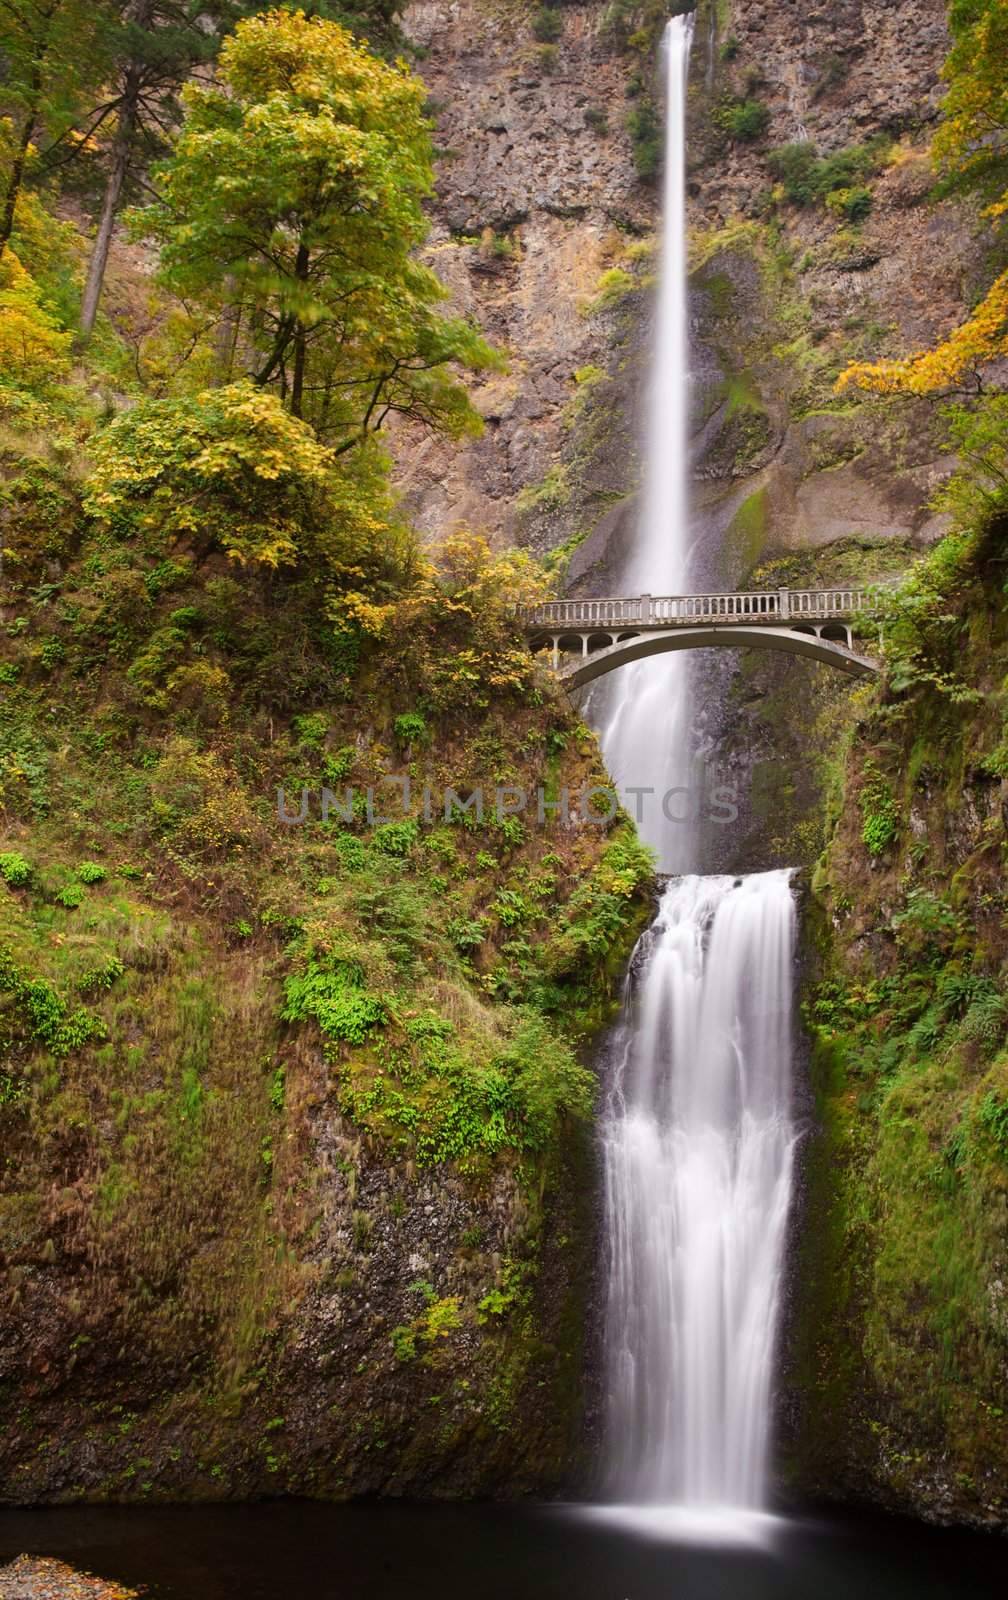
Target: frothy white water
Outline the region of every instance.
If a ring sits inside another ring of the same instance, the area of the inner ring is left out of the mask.
[[[686,877],[667,887],[617,1037],[618,1058],[603,1125],[609,1264],[606,1335],[609,1389],[607,1455],[611,1490],[636,1502],[758,1509],[764,1503],[773,1357],[795,1135],[791,1117],[791,978],[795,912],[786,871],[743,877]]]
[[[689,373],[685,159],[687,77],[694,19],[690,14],[669,20],[663,44],[666,103],[666,134],[663,204],[664,223],[648,411],[642,509],[634,551],[622,575],[622,593],[666,594],[686,592],[689,561],[688,496],[688,441]],[[660,865],[667,871],[683,871],[689,864],[689,830],[680,819],[692,808],[681,791],[663,806],[664,795],[689,788],[689,670],[686,656],[674,655],[636,663],[593,692],[587,715],[599,727],[608,769],[618,785],[652,791],[641,798],[643,831],[658,852]]]

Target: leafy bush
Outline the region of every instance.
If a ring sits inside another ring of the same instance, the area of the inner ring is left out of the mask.
[[[448,936],[458,950],[467,953],[481,946],[487,937],[487,925],[483,919],[467,919],[461,918],[450,921],[447,930]]]
[[[990,1135],[1003,1159],[1008,1160],[1008,1100],[1003,1099],[991,1089],[986,1094],[979,1107],[978,1120],[982,1128]]]
[[[277,568],[313,555],[335,568],[346,562],[358,568],[376,561],[383,531],[383,462],[366,451],[338,459],[317,441],[310,427],[287,412],[277,397],[249,383],[239,383],[180,399],[146,400],[119,417],[97,437],[94,449],[95,468],[85,488],[85,511],[120,538],[137,538],[161,560],[194,544],[203,556],[216,548],[237,564]]]
[[[11,995],[14,1006],[14,1028],[12,1033],[11,1019],[0,1016],[0,1043],[8,1046],[17,1041],[18,1034],[42,1045],[57,1057],[62,1057],[81,1047],[90,1040],[104,1038],[106,1030],[101,1018],[81,1007],[72,1012],[50,984],[42,979],[26,979],[15,964],[8,950],[0,948],[0,994]]]
[[[393,1329],[390,1335],[390,1340],[397,1360],[404,1363],[414,1360],[417,1354],[416,1334],[410,1325],[400,1325]]]
[[[418,712],[407,712],[396,717],[393,725],[396,738],[403,744],[409,744],[415,742],[425,744],[430,741],[430,730],[424,717]]]
[[[101,864],[91,861],[86,861],[79,864],[76,869],[76,875],[80,882],[90,885],[104,882],[107,876],[106,870]]]
[[[631,140],[635,165],[639,176],[646,181],[654,178],[661,165],[663,138],[661,119],[655,106],[649,99],[642,98],[628,115],[626,124]]]
[[[898,936],[900,944],[912,954],[932,956],[946,948],[957,930],[958,920],[953,909],[943,897],[926,888],[918,886],[909,891],[904,910],[893,917],[891,925]]]
[[[0,875],[10,887],[23,887],[29,883],[33,870],[31,864],[19,852],[5,852],[0,854]]]
[[[852,146],[820,158],[814,145],[808,142],[794,143],[769,151],[766,159],[773,175],[783,186],[785,197],[793,204],[804,207],[823,201],[836,192],[843,191],[858,198],[851,201],[856,212],[866,215],[871,202],[870,192],[863,187],[865,181],[878,167],[889,142],[880,138],[859,146]],[[862,220],[859,216],[850,216],[844,209],[844,201],[834,206],[851,220]]]
[[[419,832],[418,824],[410,819],[399,822],[388,822],[380,825],[374,830],[373,841],[374,845],[386,854],[401,857],[407,856],[416,844]]]
[[[87,994],[106,992],[125,974],[125,966],[117,956],[113,955],[98,966],[84,973],[78,981],[77,986],[80,993]]]
[[[872,193],[865,185],[835,189],[827,194],[825,202],[828,209],[852,223],[859,223],[867,217],[872,207]]]
[[[310,752],[320,752],[329,727],[329,719],[320,713],[311,713],[294,717],[292,724],[293,731],[299,745]]]
[[[543,4],[535,13],[532,20],[532,30],[534,38],[539,42],[545,44],[555,43],[562,36],[564,24],[559,10],[552,6]]]
[[[367,864],[368,857],[366,848],[362,841],[352,834],[343,832],[337,835],[333,843],[343,868],[350,872],[359,872],[364,870]]]
[[[770,121],[770,110],[762,103],[752,98],[727,102],[719,107],[714,115],[715,122],[731,139],[744,142],[752,142],[762,137]]]
[[[980,993],[973,999],[963,1018],[961,1029],[963,1037],[975,1041],[987,1055],[992,1055],[1003,1045],[1008,1027],[1008,1000],[992,986]]]
[[[560,509],[570,501],[571,490],[566,467],[561,463],[553,463],[540,483],[526,486],[519,492],[515,504],[519,513],[525,515],[537,511],[552,511]]]
[[[281,1012],[281,1020],[291,1023],[313,1017],[328,1040],[362,1045],[375,1028],[383,1026],[389,1020],[386,1002],[364,989],[360,970],[335,958],[324,961],[309,959],[304,970],[285,979],[285,1003]]]
[[[22,389],[38,395],[45,395],[69,371],[70,335],[59,328],[56,320],[44,306],[40,289],[8,245],[0,259],[0,411],[7,391]]]
[[[871,856],[877,857],[883,854],[898,836],[899,824],[899,814],[889,782],[871,761],[865,765],[863,784],[859,800],[863,820],[862,840]]]

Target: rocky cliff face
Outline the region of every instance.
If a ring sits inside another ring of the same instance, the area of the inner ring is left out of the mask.
[[[874,0],[808,7],[736,2],[699,11],[693,59],[689,165],[696,266],[693,305],[698,503],[714,549],[752,494],[765,494],[763,548],[820,546],[840,536],[934,535],[925,501],[944,465],[941,449],[919,419],[892,421],[883,438],[850,398],[829,404],[834,373],[854,354],[927,342],[960,318],[979,262],[969,216],[958,203],[926,204],[932,180],[924,149],[940,98],[940,67],[947,46],[943,0],[923,0],[897,9]],[[597,499],[633,494],[638,472],[636,452],[626,447],[643,378],[656,207],[653,183],[638,177],[627,123],[652,89],[653,61],[629,50],[603,5],[564,7],[559,41],[537,46],[528,9],[487,0],[412,5],[404,18],[431,92],[440,152],[431,252],[458,305],[483,324],[510,358],[511,372],[488,381],[480,396],[487,434],[467,450],[443,458],[423,441],[406,450],[401,480],[424,527],[434,533],[465,519],[543,548],[597,534],[579,575],[605,554],[615,523]],[[870,173],[871,213],[852,226],[820,203],[799,209],[777,190],[768,154],[801,139],[827,155],[883,136],[899,141]],[[725,112],[745,101],[760,105],[766,125],[754,141],[732,136]],[[609,467],[592,508],[584,484],[601,454]],[[591,392],[604,375],[606,427],[590,427],[602,395]]]
[[[568,456],[579,375],[606,357],[604,332],[586,312],[602,274],[618,260],[627,241],[650,234],[655,218],[654,193],[637,179],[624,120],[626,62],[602,27],[601,5],[564,7],[562,36],[556,44],[537,45],[532,32],[532,7],[484,0],[429,0],[408,7],[404,29],[423,53],[418,67],[430,88],[439,152],[430,259],[451,290],[454,304],[481,324],[510,360],[509,372],[484,383],[476,399],[487,426],[482,439],[462,449],[421,439],[403,448],[400,480],[419,526],[433,536],[465,522],[506,543],[533,539],[542,549],[550,546],[549,513],[572,499],[574,488],[555,468]],[[595,487],[595,497],[624,492],[622,473]],[[553,484],[536,503],[534,493],[553,471]]]
[[[931,342],[958,322],[980,281],[984,258],[971,209],[957,200],[934,201],[927,147],[941,97],[940,67],[947,47],[944,0],[919,0],[896,8],[877,0],[807,6],[700,0],[692,62],[688,152],[692,257],[695,585],[876,580],[901,569],[943,529],[929,501],[951,465],[933,408],[835,392],[836,378],[849,361],[901,351]],[[485,436],[460,451],[403,439],[401,483],[420,524],[433,537],[462,522],[556,556],[570,592],[619,593],[640,476],[638,413],[647,370],[657,211],[654,184],[637,175],[641,110],[653,105],[656,20],[641,7],[635,36],[616,7],[564,6],[556,44],[535,43],[531,9],[485,0],[411,6],[405,27],[423,51],[441,148],[431,254],[459,306],[483,325],[509,357],[510,369],[480,389]],[[700,745],[738,793],[742,828],[708,840],[705,864],[736,869],[806,859],[816,850],[824,768],[849,691],[820,668],[769,657],[716,659],[695,658]],[[802,142],[819,191],[812,196],[781,172],[781,151]],[[797,701],[813,708],[799,738],[785,709]],[[756,136],[737,118],[756,106]]]

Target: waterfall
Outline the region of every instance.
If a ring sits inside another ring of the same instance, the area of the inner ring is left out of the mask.
[[[675,1505],[678,1518],[717,1515],[716,1537],[733,1537],[742,1512],[758,1511],[764,1502],[775,1334],[794,1142],[790,1107],[793,903],[786,871],[741,877],[685,875],[668,882],[655,923],[638,945],[615,1038],[612,1079],[602,1123],[608,1264],[606,1466],[609,1491],[640,1519]],[[667,109],[663,246],[648,413],[642,517],[623,592],[682,593],[689,582],[688,360],[685,176],[686,89],[693,18],[676,17],[668,25],[663,46]],[[686,873],[695,866],[696,834],[670,795],[691,785],[688,656],[673,654],[624,668],[614,690],[589,702],[611,773],[622,787],[653,790],[638,812],[640,830],[666,872]]]
[[[689,555],[688,466],[688,364],[685,144],[687,77],[694,22],[692,14],[670,19],[663,42],[666,119],[663,201],[664,226],[645,437],[645,467],[641,514],[636,545],[623,574],[623,593],[676,594],[687,589]],[[686,655],[673,655],[634,664],[592,695],[586,708],[589,719],[599,726],[608,768],[617,784],[643,790],[638,817],[665,870],[678,871],[690,866],[687,817],[693,809],[691,787],[689,675]]]
[[[644,938],[640,976],[631,980],[616,1041],[615,1070],[602,1127],[610,1262],[606,1327],[609,1390],[608,1463],[611,1489],[631,1501],[757,1509],[763,1504],[773,1350],[794,1141],[790,1105],[793,903],[786,871],[744,877],[686,877],[672,882],[663,895],[657,920]]]

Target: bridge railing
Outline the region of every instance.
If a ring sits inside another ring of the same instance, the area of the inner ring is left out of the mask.
[[[822,590],[737,591],[706,594],[667,596],[644,595],[633,597],[551,601],[537,606],[516,608],[519,619],[527,629],[657,627],[733,618],[762,621],[841,618],[868,610],[872,599],[865,590],[833,588]]]
[[[871,598],[866,591],[846,589],[811,591],[789,590],[791,616],[806,617],[817,617],[855,614],[869,609]]]

